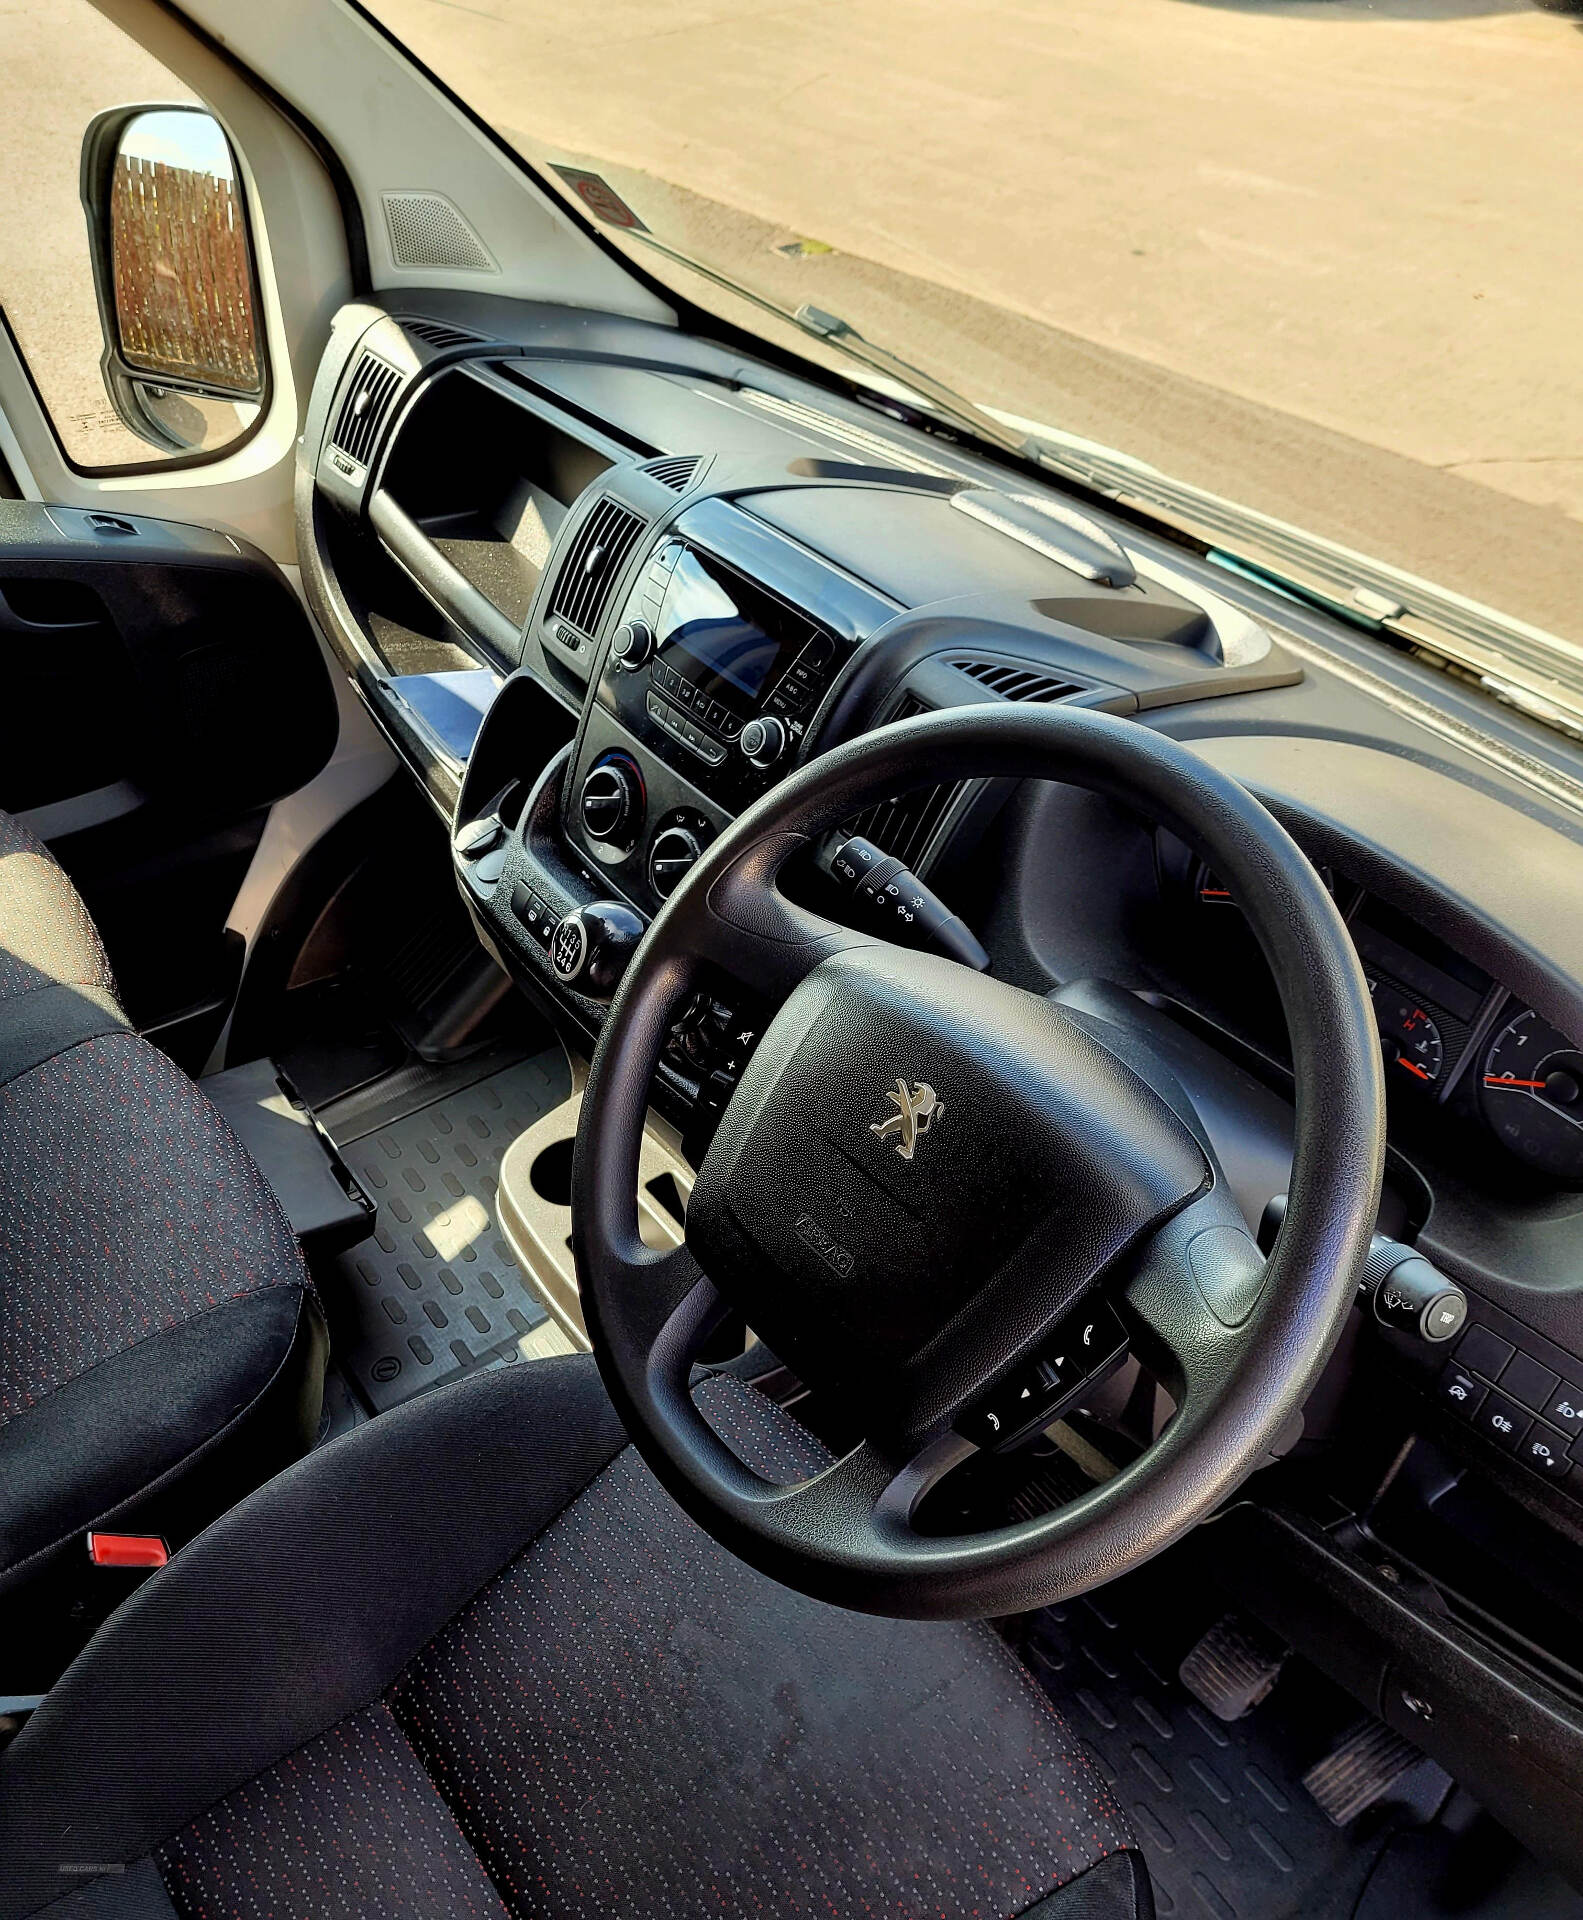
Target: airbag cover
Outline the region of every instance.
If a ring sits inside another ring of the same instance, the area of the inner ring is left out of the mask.
[[[938,1422],[983,1380],[1039,1336],[1107,1264],[1204,1186],[1210,1174],[1197,1140],[1150,1087],[1050,1002],[931,956],[875,946],[828,959],[802,982],[771,1024],[723,1117],[689,1204],[688,1240],[719,1289],[808,1382],[857,1391],[893,1425],[915,1431]]]

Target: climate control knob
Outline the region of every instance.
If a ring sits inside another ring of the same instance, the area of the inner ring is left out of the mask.
[[[635,619],[626,622],[618,629],[611,643],[611,655],[618,669],[633,672],[647,662],[654,652],[655,636],[651,627],[644,621]]]
[[[648,877],[654,892],[660,899],[668,899],[701,855],[702,846],[696,834],[687,827],[674,825],[663,830],[656,836],[650,851]]]
[[[612,758],[597,763],[585,778],[578,801],[585,830],[593,840],[608,842],[618,842],[631,836],[641,818],[643,807],[643,791],[641,778],[632,764],[624,759]]]
[[[742,752],[755,767],[766,768],[774,764],[786,750],[790,737],[784,722],[773,716],[751,720],[743,727],[739,741]]]

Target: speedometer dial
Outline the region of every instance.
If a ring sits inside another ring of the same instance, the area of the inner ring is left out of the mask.
[[[1533,1011],[1523,1011],[1507,1022],[1493,1039],[1484,1062],[1481,1090],[1486,1116],[1495,1133],[1511,1151],[1535,1167],[1564,1181],[1583,1182],[1583,1052]]]

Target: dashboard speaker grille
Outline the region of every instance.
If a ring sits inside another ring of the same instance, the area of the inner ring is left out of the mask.
[[[679,493],[686,491],[701,464],[701,456],[675,456],[656,460],[645,465],[644,471],[661,484]]]
[[[597,503],[577,533],[559,571],[549,609],[550,616],[563,620],[589,639],[595,635],[611,589],[621,567],[646,524],[643,517],[614,499],[604,498]]]
[[[1003,662],[963,659],[955,659],[952,663],[959,671],[1007,700],[1029,703],[1050,704],[1088,690],[1085,683],[1073,681]]]
[[[848,830],[868,839],[915,871],[965,786],[956,782],[918,788],[887,798],[866,809],[849,823]],[[907,693],[887,719],[888,723],[904,720],[932,710],[926,703]]]
[[[366,467],[378,442],[403,379],[400,371],[365,350],[356,368],[342,403],[331,438],[332,444],[349,458]]]
[[[445,323],[418,317],[402,316],[399,323],[405,333],[441,350],[481,342],[484,337],[474,331]]]
[[[486,245],[458,208],[442,193],[426,190],[386,192],[382,198],[394,261],[401,266],[495,273],[500,270]]]

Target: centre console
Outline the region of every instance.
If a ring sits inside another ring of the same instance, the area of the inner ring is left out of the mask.
[[[577,748],[566,808],[567,839],[639,910],[651,914],[673,892],[711,838],[800,761],[840,674],[864,638],[896,612],[894,605],[722,499],[706,499],[681,514],[654,540],[611,609]]]

